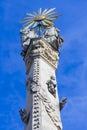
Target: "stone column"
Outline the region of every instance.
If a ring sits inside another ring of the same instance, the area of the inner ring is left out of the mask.
[[[35,38],[37,39],[32,39],[26,52],[24,59],[26,66],[26,72],[27,76],[26,85],[27,92],[26,101],[26,113],[28,117],[26,122],[25,123],[25,130],[62,130],[62,126],[60,116],[59,101],[58,96],[58,92],[57,88],[55,72],[57,67],[58,58],[59,53],[52,45],[48,43],[42,38]]]

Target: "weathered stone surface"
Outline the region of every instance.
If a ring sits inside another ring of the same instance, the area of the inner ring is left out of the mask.
[[[29,121],[25,126],[25,130],[43,130],[47,129],[54,130],[62,130],[62,125],[60,117],[60,111],[58,95],[57,91],[56,82],[55,71],[57,66],[58,58],[58,52],[43,39],[42,38],[38,38],[40,39],[33,40],[29,46],[24,59],[26,65],[27,71],[27,78],[26,82],[27,94],[26,100],[27,99],[26,105],[26,109],[27,113],[30,113],[30,117]],[[54,91],[50,91],[53,89],[54,89]],[[52,87],[52,89],[50,88],[48,87]]]

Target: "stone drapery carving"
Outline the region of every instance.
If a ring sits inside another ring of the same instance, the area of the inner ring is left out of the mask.
[[[58,113],[58,108],[55,107],[50,100],[45,92],[45,90],[41,90],[43,91],[43,94],[39,93],[39,97],[41,100],[43,104],[48,115],[54,124],[57,128],[58,130],[62,130],[61,121],[59,119],[58,115],[57,111]]]
[[[60,108],[60,112],[62,110],[67,102],[67,98],[65,97],[63,97],[59,103]]]
[[[30,117],[29,113],[28,115],[25,109],[20,109],[19,111],[21,118],[21,119],[26,125],[28,123],[29,119],[29,115]]]
[[[48,88],[48,90],[55,98],[56,96],[56,88],[55,90],[56,86],[56,81],[53,75],[52,77],[51,75],[50,80],[48,80],[46,84],[47,84]]]

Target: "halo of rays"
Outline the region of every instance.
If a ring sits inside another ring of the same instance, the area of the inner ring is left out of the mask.
[[[34,28],[38,26],[44,27],[45,28],[51,26],[52,26],[55,24],[52,22],[58,18],[58,16],[61,16],[58,14],[54,12],[56,11],[53,11],[57,8],[52,8],[48,10],[49,9],[44,9],[46,10],[42,11],[41,7],[36,14],[36,12],[31,13],[27,13],[25,18],[23,18],[25,19],[21,21],[24,23],[24,28],[26,28],[26,29],[31,27]]]

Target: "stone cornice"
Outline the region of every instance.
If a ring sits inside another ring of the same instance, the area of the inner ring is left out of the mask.
[[[59,52],[57,51],[48,43],[42,38],[36,38],[38,39],[33,39],[30,44],[28,48],[24,59],[25,61],[26,66],[28,70],[29,70],[31,63],[33,59],[33,58],[37,57],[41,57],[45,60],[53,67],[56,69],[57,68],[57,64]]]

